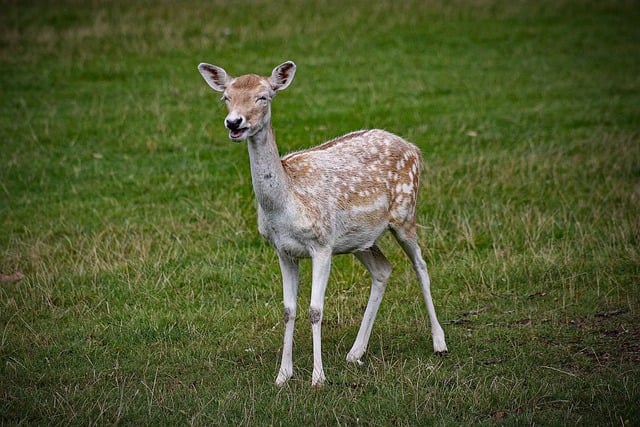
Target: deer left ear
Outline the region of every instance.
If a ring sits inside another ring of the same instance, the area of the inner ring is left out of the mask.
[[[268,79],[271,86],[274,91],[278,91],[286,89],[289,86],[293,79],[296,71],[296,67],[295,63],[291,61],[288,61],[278,66],[272,71],[272,75]]]

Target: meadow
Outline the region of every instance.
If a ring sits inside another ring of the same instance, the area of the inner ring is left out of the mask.
[[[0,15],[0,425],[355,425],[378,426],[455,425],[638,425],[640,413],[640,7],[636,1],[391,1],[135,1],[4,1]],[[223,123],[225,107],[197,73],[198,62],[215,63],[235,75],[251,72],[266,74],[287,59],[299,66],[293,84],[273,101],[273,121],[281,154],[308,147],[355,129],[378,127],[401,135],[421,147],[425,161],[418,211],[420,242],[431,273],[433,298],[451,350],[445,358],[432,353],[426,310],[411,265],[390,236],[380,242],[394,267],[362,367],[345,362],[368,299],[369,277],[353,256],[336,257],[324,306],[323,348],[327,386],[310,388],[312,357],[309,321],[310,265],[303,262],[294,351],[295,377],[282,388],[275,387],[283,330],[280,275],[274,251],[258,236],[246,145],[229,142]]]

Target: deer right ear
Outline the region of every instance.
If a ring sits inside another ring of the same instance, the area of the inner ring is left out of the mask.
[[[231,79],[224,69],[207,63],[199,63],[198,69],[200,73],[211,88],[219,92],[224,92],[228,84]]]
[[[269,78],[269,82],[271,85],[273,90],[278,91],[286,89],[290,84],[294,77],[296,69],[295,63],[291,61],[288,61],[276,67],[272,72],[272,74]]]

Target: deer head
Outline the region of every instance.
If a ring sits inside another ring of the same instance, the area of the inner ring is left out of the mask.
[[[198,69],[202,76],[213,90],[224,93],[222,97],[227,107],[228,113],[224,122],[226,127],[229,131],[229,138],[234,141],[239,142],[251,137],[258,133],[270,123],[271,115],[270,107],[271,101],[278,91],[286,89],[292,81],[296,70],[296,65],[291,61],[287,61],[274,69],[270,77],[264,77],[253,74],[244,75],[236,78],[230,77],[225,70],[217,66],[205,63],[199,64]]]

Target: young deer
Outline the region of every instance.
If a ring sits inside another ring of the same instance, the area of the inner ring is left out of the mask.
[[[258,230],[276,249],[282,274],[285,329],[281,365],[276,381],[277,386],[284,384],[293,374],[292,348],[299,275],[298,263],[300,258],[312,258],[312,288],[309,314],[312,328],[313,352],[312,386],[321,386],[325,380],[321,355],[321,326],[325,293],[330,273],[332,254],[353,253],[371,274],[372,288],[361,326],[346,360],[358,363],[366,350],[374,322],[392,267],[375,242],[386,229],[390,230],[411,260],[419,280],[429,316],[434,350],[438,353],[447,352],[444,333],[437,319],[430,291],[430,281],[426,265],[417,242],[416,223],[416,202],[422,165],[421,152],[416,146],[395,135],[382,130],[362,130],[345,135],[310,149],[279,157],[271,122],[271,102],[277,92],[286,89],[292,81],[296,70],[295,63],[288,61],[275,68],[269,78],[251,74],[233,78],[222,68],[205,63],[199,64],[198,69],[211,88],[222,93],[228,110],[225,123],[230,139],[237,142],[247,139],[253,187],[258,203]]]

